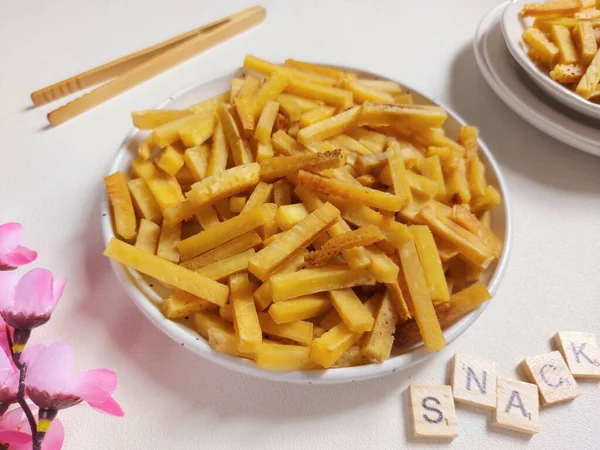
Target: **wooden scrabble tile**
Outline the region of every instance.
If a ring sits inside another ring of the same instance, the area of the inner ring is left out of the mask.
[[[580,394],[579,388],[561,355],[557,350],[549,353],[527,358],[522,363],[522,367],[529,381],[533,382],[538,386],[543,406],[572,400]]]
[[[462,353],[456,353],[454,359],[454,368],[452,374],[452,386],[454,398],[456,402],[492,409],[496,408],[496,362],[487,359]]]
[[[416,438],[422,437],[433,438],[453,438],[457,436],[457,422],[451,386],[447,386],[409,385],[409,395],[412,414],[413,433]]]
[[[593,333],[581,332],[558,332],[555,337],[556,344],[566,361],[572,374],[575,378],[590,379],[600,379],[600,348]]]
[[[500,427],[529,434],[534,434],[539,432],[540,423],[539,418],[539,406],[538,389],[535,384],[499,377],[497,379],[497,403],[493,425]]]

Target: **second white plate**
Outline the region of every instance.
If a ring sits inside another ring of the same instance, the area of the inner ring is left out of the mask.
[[[529,77],[514,60],[507,48],[502,33],[500,21],[507,2],[495,8],[483,18],[476,32],[473,43],[475,56],[482,74],[490,86],[505,103],[525,120],[545,133],[560,141],[596,156],[600,156],[600,122],[568,110],[563,106],[546,95]]]

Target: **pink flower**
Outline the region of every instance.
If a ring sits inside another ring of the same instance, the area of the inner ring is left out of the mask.
[[[0,350],[0,405],[8,405],[16,402],[19,382],[19,371],[15,366],[10,356],[10,352],[8,348],[8,343],[6,340],[6,334],[4,332],[0,338],[4,337],[4,341],[0,343],[2,350]]]
[[[23,228],[21,224],[12,222],[0,225],[0,270],[11,270],[15,268],[30,263],[38,257],[36,252],[20,245],[23,237]]]
[[[73,406],[83,401],[87,402],[94,409],[116,416],[123,416],[124,413],[118,404],[111,396],[117,385],[117,378],[114,372],[104,369],[98,369],[80,372],[74,371],[74,356],[71,348],[67,344],[56,343],[40,351],[34,361],[29,365],[25,382],[26,392],[31,400],[43,410],[58,410]]]
[[[16,273],[0,272],[0,313],[6,322],[16,330],[30,330],[47,322],[63,292],[65,285],[65,279],[55,279],[50,271],[46,269],[33,269],[20,278]]]
[[[0,420],[0,442],[9,444],[10,450],[30,450],[32,446],[31,430],[28,422],[25,417],[21,408],[16,408],[4,414]],[[61,450],[64,439],[64,429],[60,420],[54,419],[45,435],[41,448],[44,450]]]

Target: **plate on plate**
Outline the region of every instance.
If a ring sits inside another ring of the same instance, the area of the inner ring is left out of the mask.
[[[407,368],[432,355],[421,345],[407,349],[395,349],[389,359],[380,364],[371,364],[354,367],[307,371],[280,372],[261,369],[249,360],[234,357],[213,350],[204,339],[185,323],[174,322],[165,318],[158,307],[168,294],[168,289],[152,279],[111,260],[118,278],[133,301],[151,321],[156,326],[175,341],[203,357],[233,370],[258,377],[272,380],[311,384],[327,384],[348,382],[378,377]],[[501,257],[487,268],[482,277],[492,295],[496,292],[506,267],[511,240],[510,213],[508,194],[498,165],[484,142],[479,140],[480,154],[488,175],[488,182],[502,194],[502,204],[492,210],[492,230],[504,240],[504,246]],[[171,97],[157,107],[173,109],[183,108],[229,89],[231,78],[242,75],[240,70],[211,81],[190,87]],[[149,133],[133,129],[128,135],[118,150],[110,170],[128,172],[132,161],[137,155],[137,144]],[[483,313],[486,303],[445,331],[445,338],[449,344],[460,336]],[[103,239],[106,245],[115,236],[111,217],[112,209],[105,193],[102,204],[102,219]],[[448,114],[445,128],[449,136],[456,137],[460,127],[466,123],[453,111],[441,104]],[[403,86],[412,94],[416,104],[435,104],[431,100],[409,87]],[[342,68],[355,71],[364,76],[374,77],[374,75],[352,69]]]
[[[529,57],[527,53],[527,46],[522,37],[524,32],[533,25],[533,18],[524,18],[520,17],[519,13],[524,4],[531,3],[531,0],[512,0],[504,9],[502,15],[501,24],[504,40],[509,51],[514,58],[537,85],[549,95],[565,106],[594,119],[600,120],[600,105],[589,101],[554,80],[545,72],[538,67]]]
[[[515,61],[506,46],[501,27],[502,14],[509,2],[505,2],[488,13],[479,24],[473,42],[475,57],[482,74],[490,86],[506,104],[525,120],[538,129],[564,143],[594,155],[600,156],[600,122],[570,110],[546,95],[530,78]]]

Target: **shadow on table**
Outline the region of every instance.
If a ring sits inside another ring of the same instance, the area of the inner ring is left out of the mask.
[[[594,194],[600,194],[600,183],[598,179],[600,172],[600,158],[590,155],[559,142],[539,131],[522,119],[507,106],[503,102],[488,85],[479,70],[470,42],[457,55],[454,61],[449,82],[449,94],[450,102],[458,112],[468,122],[480,128],[481,134],[499,162],[506,170],[552,188],[563,190]]]
[[[383,399],[427,365],[427,361],[404,372],[398,372],[377,380],[361,381],[340,385],[300,385],[262,380],[233,372],[192,353],[173,341],[152,325],[137,308],[117,281],[109,262],[102,254],[104,248],[100,223],[100,210],[98,205],[89,220],[85,242],[85,268],[90,295],[80,301],[76,311],[85,320],[97,325],[109,336],[115,349],[123,353],[121,365],[129,363],[137,376],[150,378],[177,397],[177,402],[188,406],[180,409],[181,418],[186,417],[200,409],[211,409],[218,417],[265,417],[277,422],[304,416],[322,416],[375,403]],[[120,380],[122,386],[136,383],[135,379]]]

